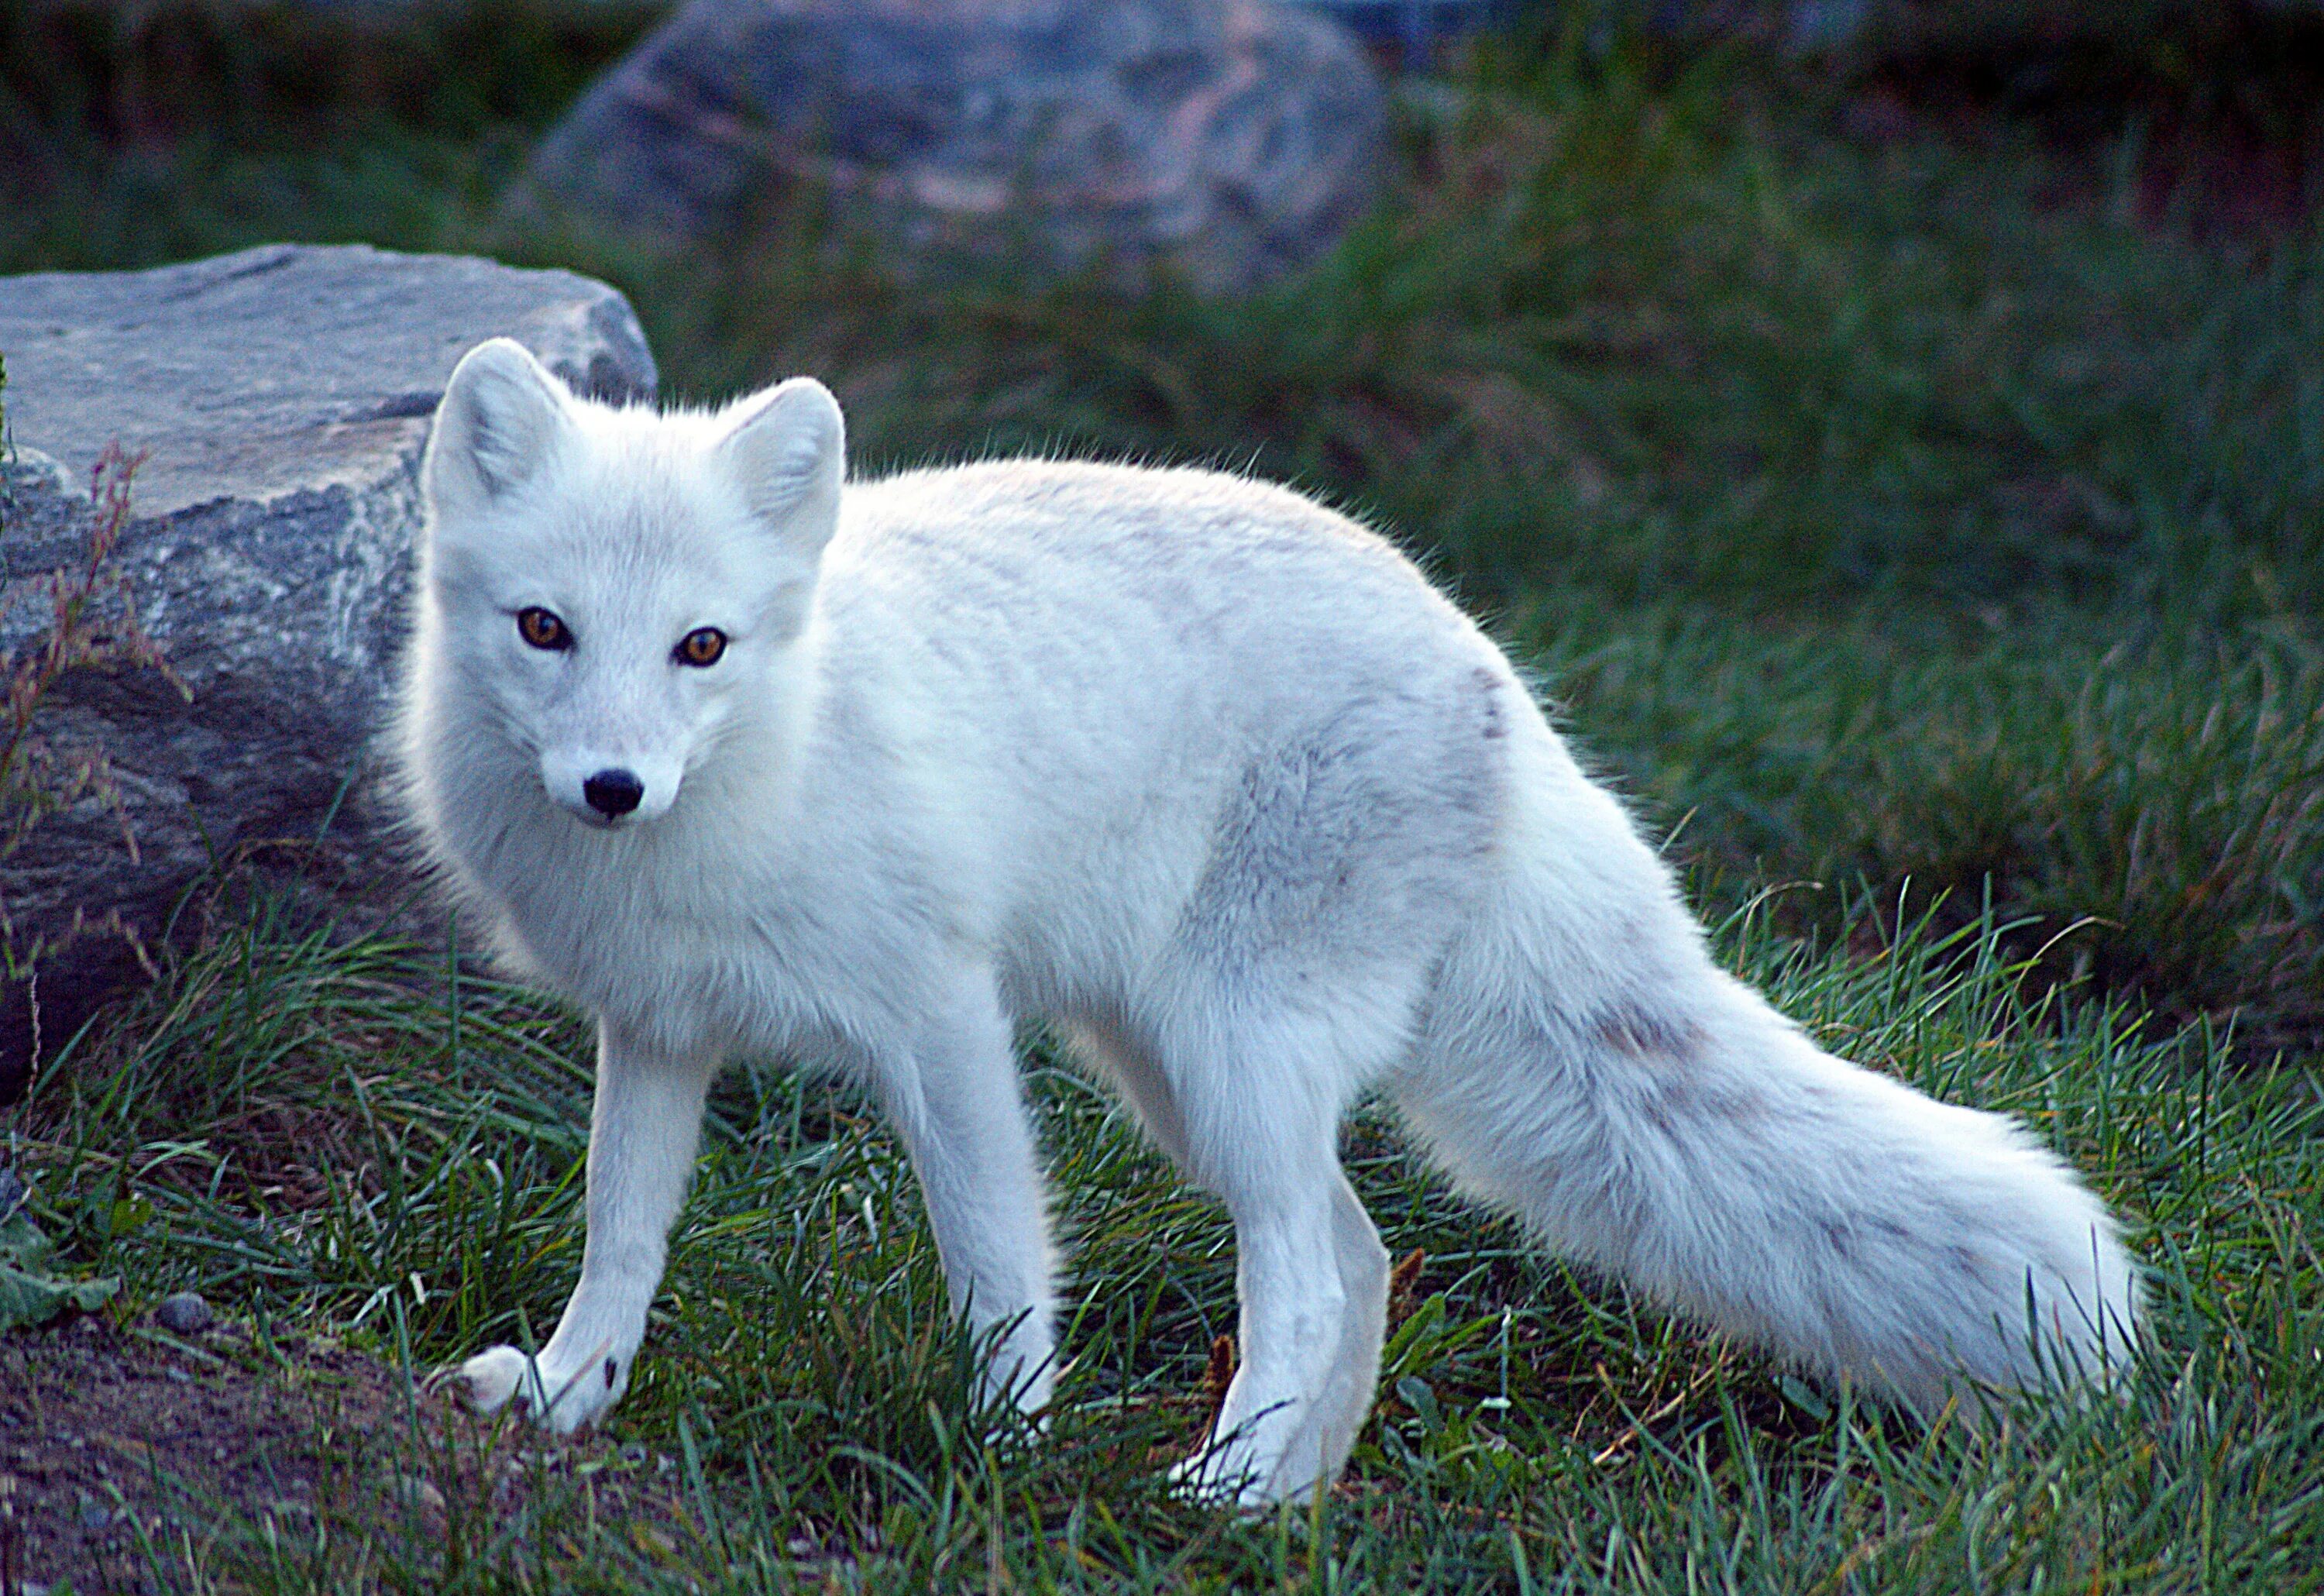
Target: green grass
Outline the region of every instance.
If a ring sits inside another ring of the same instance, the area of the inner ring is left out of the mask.
[[[1397,176],[1379,211],[1305,280],[1234,302],[990,273],[902,282],[814,195],[792,195],[719,250],[659,257],[622,238],[513,228],[492,208],[531,136],[621,33],[561,34],[521,5],[490,36],[432,34],[398,53],[343,39],[195,36],[201,73],[85,37],[63,58],[0,4],[0,271],[136,265],[282,236],[473,251],[598,272],[635,300],[675,395],[708,399],[802,369],[834,382],[868,466],[1027,447],[1254,466],[1359,508],[1420,553],[1534,665],[1581,744],[1686,860],[1726,952],[1837,1049],[1953,1099],[2022,1113],[2132,1218],[2156,1286],[2155,1345],[2125,1399],[1923,1430],[1849,1407],[1561,1269],[1429,1181],[1376,1115],[1351,1128],[1349,1161],[1392,1247],[1429,1258],[1347,1489],[1313,1515],[1243,1521],[1170,1499],[1155,1461],[1194,1435],[1205,1350],[1232,1315],[1227,1229],[1038,1044],[1029,1061],[1074,1260],[1067,1400],[1047,1435],[987,1438],[963,1416],[967,1372],[899,1155],[860,1103],[770,1071],[722,1087],[710,1148],[620,1434],[675,1460],[683,1514],[660,1541],[553,1490],[510,1520],[470,1513],[431,1551],[358,1490],[322,1545],[231,1530],[215,1555],[257,1588],[928,1588],[2302,1591],[2324,1588],[2324,1272],[2318,1262],[2324,936],[2324,231],[2312,217],[2222,235],[2192,188],[2158,204],[2142,121],[2125,114],[2071,143],[2006,113],[1933,114],[1877,143],[1848,138],[1843,92],[1761,61],[1512,42],[1404,116]],[[337,948],[265,928],[180,960],[160,988],[82,1041],[14,1123],[51,1232],[82,1268],[124,1276],[124,1314],[174,1286],[199,1286],[254,1324],[322,1327],[421,1365],[549,1326],[576,1269],[586,1030],[554,1007],[372,943]]]
[[[199,1561],[242,1588],[818,1588],[843,1551],[862,1588],[1770,1591],[2312,1589],[2324,1527],[2324,1143],[2313,1082],[2289,1072],[2229,1072],[2201,1038],[2153,1036],[2114,1008],[2029,1003],[1992,923],[1941,934],[1925,918],[1825,953],[1769,936],[1763,917],[1727,922],[1721,950],[1831,1046],[1937,1093],[2019,1113],[2133,1218],[2153,1277],[2153,1351],[2116,1403],[2024,1405],[1977,1429],[1954,1418],[1926,1431],[1803,1386],[1523,1247],[1508,1227],[1451,1199],[1370,1111],[1349,1128],[1346,1159],[1392,1250],[1427,1254],[1347,1483],[1319,1511],[1245,1520],[1171,1499],[1159,1467],[1196,1434],[1205,1349],[1232,1321],[1231,1237],[1217,1205],[1185,1190],[1090,1085],[1033,1049],[1034,1094],[1074,1259],[1065,1287],[1072,1364],[1048,1434],[986,1433],[964,1417],[968,1369],[904,1161],[872,1115],[847,1093],[775,1071],[736,1074],[715,1094],[708,1147],[617,1435],[681,1462],[678,1518],[633,1522],[549,1490],[511,1520],[463,1499],[447,1453],[374,1436],[375,1456],[440,1479],[457,1502],[449,1545],[417,1544],[373,1493],[347,1490],[324,1550],[231,1524]],[[381,945],[296,942],[263,930],[191,960],[43,1086],[22,1128],[47,1227],[132,1287],[123,1311],[189,1286],[271,1334],[323,1326],[420,1368],[551,1324],[576,1268],[586,1027],[539,998],[469,980]]]

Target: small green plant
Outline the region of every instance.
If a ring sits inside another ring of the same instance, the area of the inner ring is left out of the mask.
[[[26,1195],[18,1178],[0,1164],[0,1333],[45,1322],[68,1310],[93,1312],[110,1299],[119,1287],[118,1279],[70,1280],[56,1273],[55,1246],[33,1222],[26,1208]]]
[[[144,455],[127,452],[117,442],[106,445],[90,474],[90,521],[79,559],[68,566],[0,589],[0,613],[20,603],[47,604],[48,623],[25,644],[0,657],[0,861],[21,849],[42,817],[85,797],[97,797],[120,818],[123,844],[135,860],[138,846],[103,751],[90,747],[60,748],[40,733],[41,710],[60,680],[69,671],[137,666],[160,672],[183,694],[189,693],[139,623],[129,582],[114,562],[114,554],[130,518],[134,476]],[[0,904],[0,954],[7,978],[23,979],[41,957],[88,932],[124,936],[150,972],[152,964],[134,931],[112,910],[95,917],[78,909],[67,927],[24,936]]]

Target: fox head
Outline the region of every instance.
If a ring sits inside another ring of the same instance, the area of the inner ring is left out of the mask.
[[[493,339],[461,360],[440,402],[420,474],[428,522],[420,577],[415,697],[461,700],[461,714],[438,722],[423,761],[456,759],[471,738],[493,739],[493,766],[536,769],[541,795],[586,826],[634,827],[667,815],[693,771],[739,728],[765,724],[809,620],[821,556],[836,526],[844,457],[843,417],[831,393],[809,378],[788,381],[713,413],[659,413],[580,401],[513,340]]]

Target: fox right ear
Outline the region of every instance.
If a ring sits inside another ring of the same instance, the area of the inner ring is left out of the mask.
[[[521,343],[501,337],[476,346],[461,359],[449,379],[438,410],[421,470],[422,495],[438,515],[480,511],[536,474],[555,452],[567,423],[568,395],[563,386]]]

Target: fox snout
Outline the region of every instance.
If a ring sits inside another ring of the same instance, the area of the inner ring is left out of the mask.
[[[584,823],[601,827],[641,824],[666,814],[677,794],[680,776],[675,761],[630,756],[602,755],[589,750],[545,756],[542,761],[543,785],[549,797]]]
[[[583,784],[584,798],[590,808],[609,820],[618,819],[635,811],[645,795],[643,782],[632,772],[623,768],[609,768],[586,778]]]

